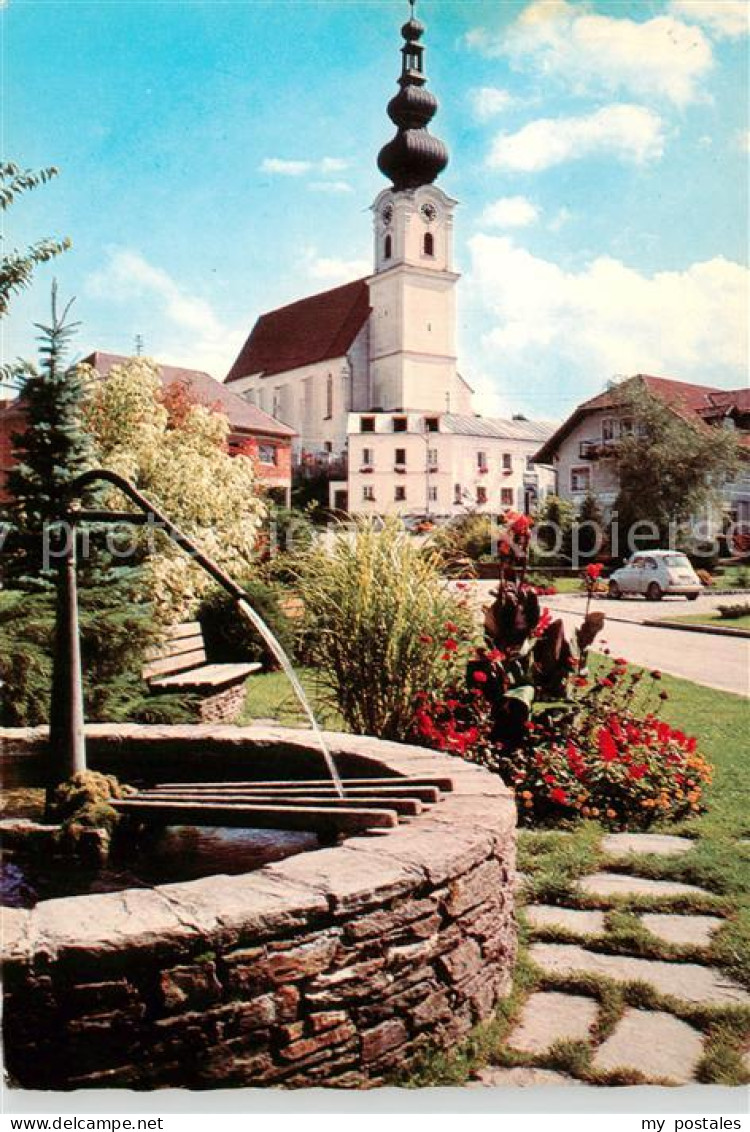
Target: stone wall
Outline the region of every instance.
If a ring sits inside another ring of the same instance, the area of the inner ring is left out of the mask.
[[[140,890],[46,901],[30,911],[3,910],[6,1066],[15,1084],[27,1088],[115,1087],[331,1086],[354,1088],[375,1085],[410,1065],[428,1045],[449,1047],[492,1010],[508,989],[515,953],[513,904],[515,813],[510,794],[494,776],[460,761],[409,747],[350,736],[329,736],[344,774],[353,760],[372,774],[450,775],[455,788],[438,804],[386,834],[352,837],[341,845],[295,856],[243,876],[222,876]],[[247,750],[309,746],[308,734],[278,730],[232,729],[234,746],[241,730]],[[99,729],[99,766],[105,770],[107,762]],[[130,749],[137,748],[137,728],[128,728]]]

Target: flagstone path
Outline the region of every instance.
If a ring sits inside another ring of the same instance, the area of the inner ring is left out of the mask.
[[[697,885],[643,878],[626,872],[603,870],[581,877],[572,890],[584,903],[601,900],[602,908],[570,907],[534,902],[522,905],[526,876],[519,882],[519,901],[531,938],[528,955],[542,974],[542,987],[528,996],[506,1040],[500,1066],[487,1066],[476,1073],[471,1087],[591,1086],[632,1082],[679,1085],[693,1083],[705,1050],[703,1031],[678,1015],[691,1017],[691,1009],[730,1009],[750,1006],[750,993],[711,962],[709,952],[714,934],[721,928],[724,919],[715,913],[711,893]],[[609,834],[600,843],[614,870],[641,856],[676,857],[689,853],[695,844],[689,838],[651,834]],[[608,920],[613,911],[636,915],[654,950],[666,956],[658,959],[631,952],[611,931]],[[606,1015],[598,998],[587,988],[587,979],[629,992],[629,1005],[621,1006],[616,1017]],[[665,905],[663,911],[644,911],[642,897],[656,898],[691,897],[690,913]],[[571,1047],[583,1052],[586,1069],[561,1072],[559,1066],[576,1063],[569,1056]],[[639,993],[644,1005],[633,1006],[634,987]],[[705,913],[700,910],[700,898],[707,900]],[[573,1073],[581,1071],[586,1079],[577,1079]]]

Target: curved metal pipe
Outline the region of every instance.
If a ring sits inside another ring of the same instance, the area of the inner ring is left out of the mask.
[[[248,593],[211,559],[202,552],[195,542],[183,533],[173,522],[129,481],[117,473],[104,469],[93,469],[83,473],[70,483],[67,493],[69,500],[79,497],[90,485],[102,481],[110,484],[119,490],[147,515],[153,516],[159,526],[173,541],[202,567],[238,604],[240,611],[258,631],[279,662],[293,689],[310,723],[322,752],[326,766],[339,797],[344,797],[344,788],[332,755],[328,748],[306,695],[288,656],[267,624],[253,608]],[[69,517],[75,522],[76,511],[70,510]],[[122,521],[123,515],[117,514],[116,521]]]

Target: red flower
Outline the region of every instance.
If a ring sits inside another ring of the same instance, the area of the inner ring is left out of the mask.
[[[552,616],[549,609],[544,608],[541,613],[540,619],[533,631],[532,636],[537,637],[541,637],[546,631],[552,623]]]
[[[447,621],[444,626],[446,632],[450,633],[454,633],[458,632],[458,627],[454,622]]]
[[[652,670],[650,674],[654,680],[660,680],[662,676],[661,671],[657,670]]]
[[[549,793],[550,800],[561,805],[566,805],[568,800],[566,792],[562,788],[556,787]]]
[[[606,762],[615,761],[618,756],[618,749],[612,734],[607,728],[601,728],[598,733],[598,748],[601,759]]]
[[[487,683],[488,678],[486,673],[478,670],[473,673],[472,678],[476,683],[484,684]]]
[[[496,648],[493,648],[486,653],[486,659],[492,662],[497,662],[505,659],[505,654],[500,650]]]
[[[530,517],[526,515],[520,515],[512,521],[510,528],[513,534],[521,538],[527,535],[532,525],[532,521]]]
[[[628,769],[628,776],[633,779],[638,780],[642,778],[646,775],[648,768],[647,764],[633,764]]]
[[[425,644],[433,644],[433,638],[428,635],[421,635],[419,638],[420,643]]]
[[[542,776],[545,783],[549,784],[553,784],[555,781],[555,777],[552,773],[548,773]]]
[[[591,581],[596,581],[601,575],[603,568],[603,564],[599,563],[591,563],[586,567],[584,572],[587,579]]]
[[[457,651],[458,647],[457,643],[454,638],[449,638],[444,641],[443,647],[446,653],[449,653]]]
[[[586,687],[588,683],[587,677],[579,676],[574,679],[574,685],[578,687]]]

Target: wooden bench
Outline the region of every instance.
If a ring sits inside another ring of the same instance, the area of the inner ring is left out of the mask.
[[[228,722],[236,718],[244,705],[244,684],[247,677],[261,668],[260,663],[208,663],[200,622],[189,622],[170,627],[166,641],[158,649],[148,655],[143,674],[153,692],[191,692],[201,696],[200,717],[202,722]]]

